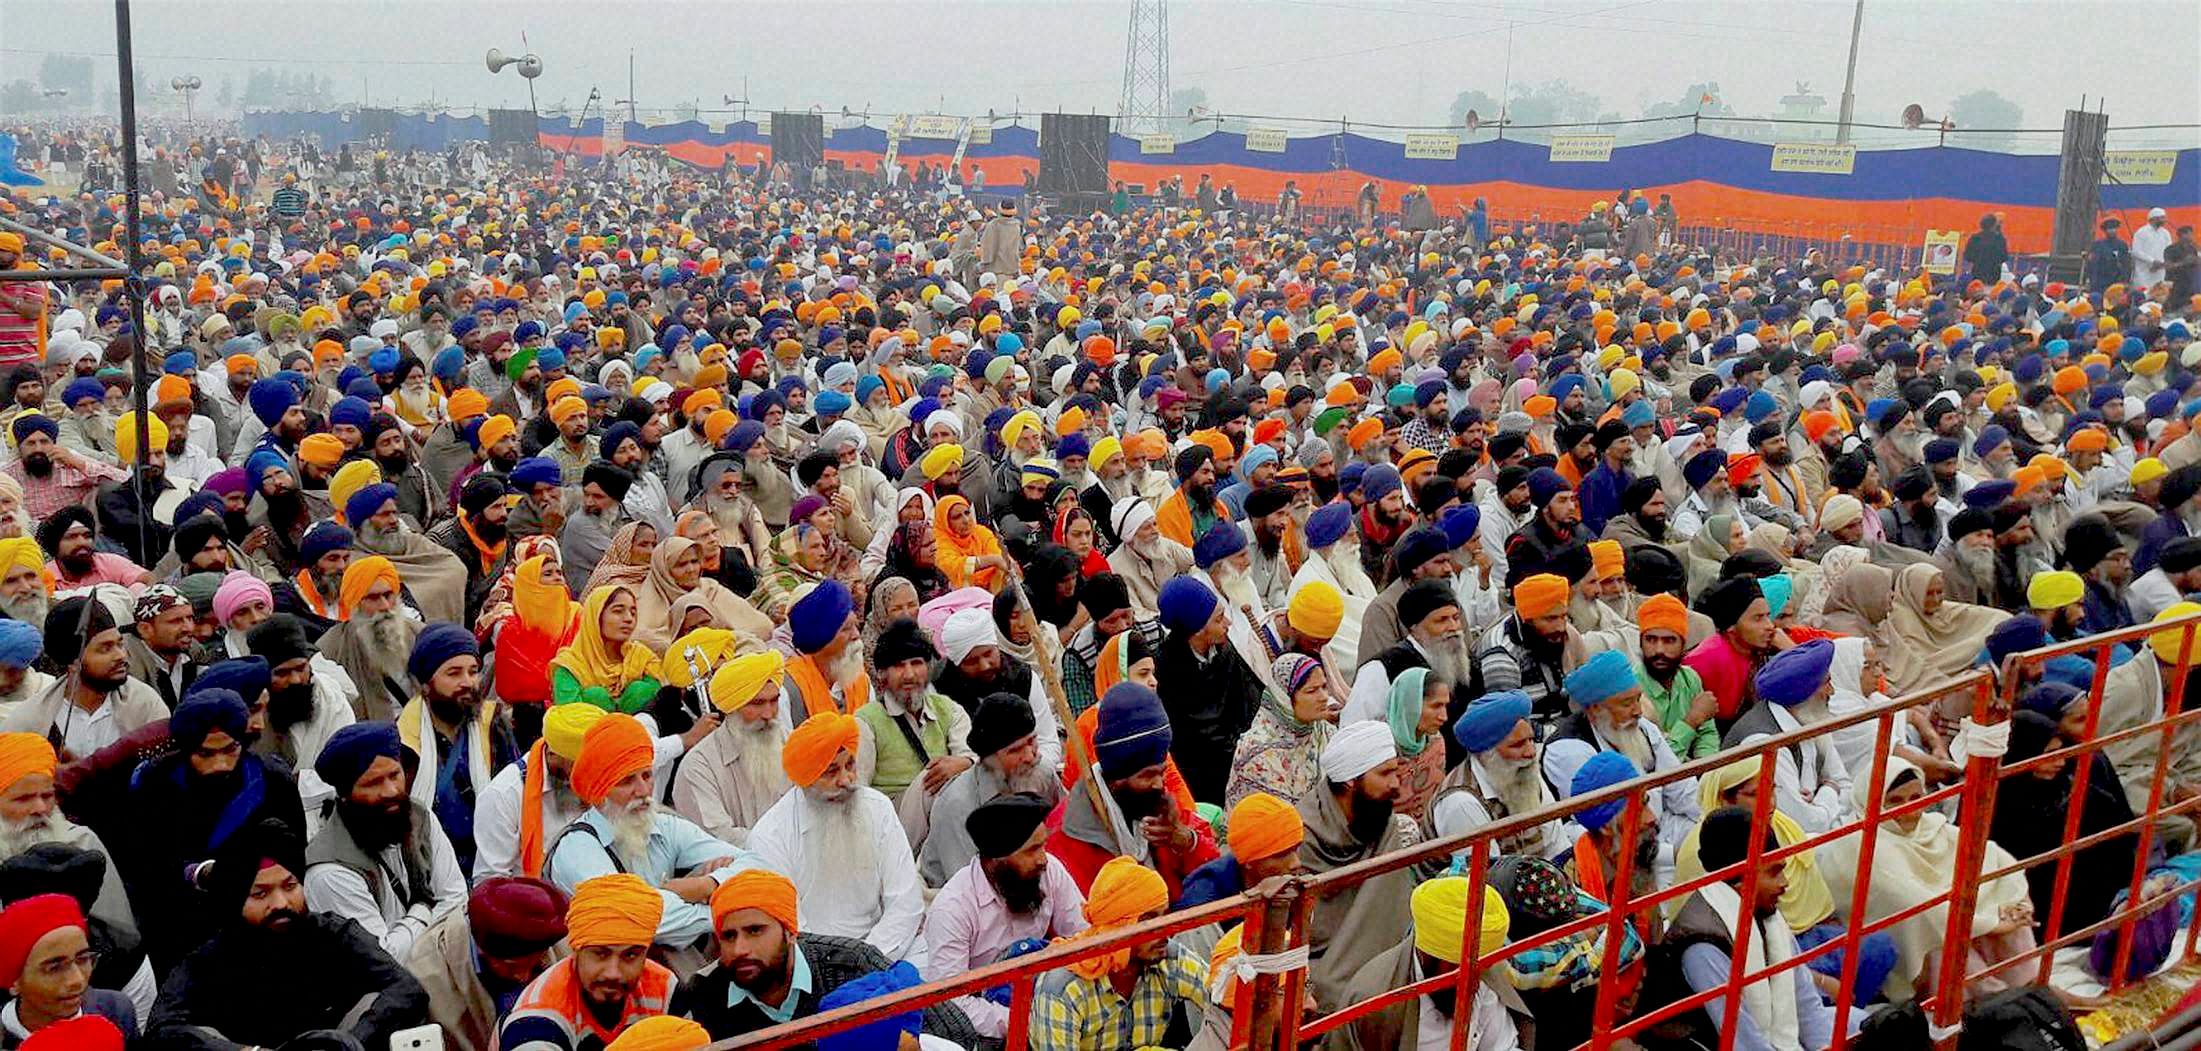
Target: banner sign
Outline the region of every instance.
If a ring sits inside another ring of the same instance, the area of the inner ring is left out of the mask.
[[[1141,155],[1173,154],[1176,143],[1174,135],[1166,133],[1157,133],[1140,136],[1139,141]]]
[[[1928,273],[1952,275],[1956,272],[1961,232],[1954,230],[1947,231],[1928,229],[1924,241],[1924,260],[1922,268]]]
[[[1854,174],[1856,146],[1818,143],[1778,143],[1773,148],[1770,167],[1771,171],[1846,175]]]
[[[1277,154],[1285,153],[1287,145],[1287,134],[1281,129],[1249,129],[1245,135],[1245,148],[1250,152],[1257,152]]]
[[[1601,134],[1580,134],[1576,135],[1555,135],[1551,141],[1548,161],[1555,163],[1602,163],[1610,161],[1615,142],[1614,136]]]
[[[913,115],[907,117],[906,135],[913,138],[936,139],[954,139],[962,122],[961,118],[937,115]]]
[[[2106,150],[2103,183],[2126,185],[2166,185],[2171,184],[2179,153],[2174,150]]]
[[[1429,159],[1449,161],[1456,160],[1459,143],[1458,136],[1448,133],[1414,133],[1406,135],[1403,146],[1404,156],[1411,159]]]

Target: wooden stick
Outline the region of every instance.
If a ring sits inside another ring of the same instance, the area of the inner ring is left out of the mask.
[[[1109,813],[1105,789],[1099,782],[1101,776],[1087,749],[1069,706],[1058,668],[1053,661],[1041,659],[1034,662],[1066,738],[1066,750],[1082,772],[1080,780],[1085,786],[1097,816],[1108,829],[1112,845],[1119,855],[1126,853],[1124,846],[1116,837],[1114,822],[1107,820]],[[1004,549],[1001,556],[1007,570],[1008,586],[1013,588],[1017,598],[1016,617],[1032,635],[1035,656],[1044,658],[1046,653],[1041,634],[1043,628],[1032,609],[1015,558]]]

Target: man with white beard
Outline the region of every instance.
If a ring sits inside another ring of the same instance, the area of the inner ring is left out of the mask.
[[[889,958],[923,965],[927,956],[920,932],[925,905],[923,884],[893,803],[884,795],[858,782],[856,754],[861,733],[855,717],[823,710],[794,729],[782,750],[783,768],[796,788],[772,806],[751,831],[750,846],[760,864],[788,876],[797,886],[806,932],[862,939]]]
[[[1794,732],[1829,718],[1828,704],[1832,695],[1831,666],[1835,650],[1832,641],[1820,639],[1779,652],[1759,667],[1752,680],[1757,701],[1726,732],[1722,745],[1728,748],[1740,747],[1756,739]],[[1817,737],[1773,752],[1775,765],[1774,784],[1776,807],[1812,834],[1824,832],[1853,817],[1851,803],[1851,777],[1830,737]]]
[[[350,615],[324,633],[317,644],[322,655],[335,662],[349,677],[357,692],[355,715],[362,720],[392,720],[409,697],[405,667],[422,626],[404,614],[400,600],[400,577],[393,563],[380,555],[354,558],[343,574],[340,590],[341,607]]]
[[[30,625],[42,624],[51,603],[52,579],[46,569],[44,552],[33,537],[20,536],[0,540],[0,610],[9,617]]]
[[[1269,659],[1254,633],[1255,625],[1266,622],[1273,608],[1266,602],[1252,573],[1252,559],[1245,531],[1233,522],[1219,521],[1196,543],[1194,551],[1195,569],[1191,576],[1205,583],[1222,598],[1229,623],[1230,640],[1249,667],[1264,666]]]
[[[90,916],[113,927],[136,930],[131,907],[114,858],[91,828],[71,822],[60,810],[55,786],[58,758],[50,742],[36,733],[0,733],[0,864],[40,846],[55,845],[93,853],[103,859],[105,872],[97,898],[90,905]],[[158,989],[149,961],[141,958],[137,969],[120,990],[130,997],[142,1017],[149,1017]]]
[[[1110,545],[1119,544],[1122,538],[1114,532],[1112,512],[1117,505],[1137,497],[1122,442],[1112,434],[1092,442],[1087,459],[1088,472],[1094,480],[1080,492],[1079,502],[1106,531],[1105,540]]]
[[[52,684],[53,677],[32,667],[42,653],[42,639],[38,629],[31,624],[10,619],[0,619],[0,719],[30,698],[42,692]]]
[[[1137,619],[1151,619],[1157,611],[1157,600],[1161,586],[1169,580],[1193,570],[1193,556],[1190,549],[1162,535],[1156,523],[1153,505],[1145,499],[1129,499],[1116,502],[1111,511],[1111,525],[1117,536],[1125,538],[1108,557],[1108,563],[1129,589]]]
[[[727,876],[758,863],[755,855],[708,835],[688,819],[656,806],[655,744],[648,729],[630,714],[613,713],[602,716],[583,736],[579,754],[572,767],[571,788],[588,810],[553,837],[546,851],[545,877],[570,894],[591,879],[621,873],[637,876],[659,892],[664,907],[653,943],[677,954],[700,947],[707,953],[712,932],[709,896]]]
[[[804,590],[788,608],[786,622],[795,654],[788,660],[782,689],[786,696],[790,724],[795,725],[823,711],[853,712],[869,702],[873,686],[866,672],[854,599],[846,585],[829,578]]]
[[[954,777],[931,800],[929,830],[918,853],[920,874],[928,886],[938,888],[978,855],[978,846],[967,826],[968,818],[989,802],[1007,796],[1026,795],[1051,806],[1061,796],[1061,783],[1054,770],[1042,764],[1036,730],[1038,726],[1031,700],[1012,693],[994,693],[980,700],[972,711],[968,741],[977,763]]]
[[[1555,727],[1545,745],[1541,768],[1556,797],[1571,796],[1577,771],[1600,751],[1618,751],[1646,775],[1680,766],[1660,727],[1642,717],[1642,691],[1632,660],[1620,650],[1606,650],[1593,656],[1567,675],[1563,685],[1573,711]],[[1661,872],[1670,868],[1673,850],[1701,818],[1694,778],[1685,778],[1644,794],[1644,822],[1658,830]]]
[[[1352,691],[1340,718],[1340,725],[1386,718],[1391,681],[1408,670],[1420,667],[1454,685],[1468,683],[1471,670],[1466,646],[1463,616],[1459,600],[1448,580],[1431,579],[1416,581],[1399,595],[1398,614],[1405,631],[1403,638],[1362,665],[1355,674]]]
[[[790,723],[782,717],[781,688],[785,672],[785,657],[774,649],[730,659],[710,677],[707,694],[713,706],[728,718],[688,752],[675,777],[672,792],[673,809],[716,838],[738,846],[746,844],[751,826],[791,787],[779,761]]]
[[[1464,833],[1551,805],[1553,799],[1541,770],[1541,749],[1529,718],[1532,706],[1528,695],[1517,690],[1487,694],[1471,703],[1451,728],[1452,740],[1467,753],[1467,761],[1454,766],[1428,806],[1426,819],[1436,838]],[[1555,818],[1501,839],[1496,846],[1499,853],[1549,858],[1559,856],[1571,843],[1561,837],[1561,822]]]

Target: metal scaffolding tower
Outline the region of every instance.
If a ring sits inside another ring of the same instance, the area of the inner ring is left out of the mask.
[[[1127,34],[1123,84],[1118,113],[1117,129],[1129,135],[1157,131],[1164,127],[1171,93],[1167,17],[1167,0],[1132,0],[1132,8]]]

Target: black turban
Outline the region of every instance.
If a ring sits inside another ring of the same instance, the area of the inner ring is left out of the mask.
[[[1911,501],[1920,499],[1934,491],[1935,483],[1929,470],[1922,464],[1912,464],[1904,469],[1895,480],[1892,487],[1894,495],[1900,500]]]
[[[903,618],[890,623],[881,633],[874,646],[871,662],[875,668],[885,669],[916,659],[932,660],[937,656],[937,652],[915,620]]]
[[[982,697],[971,712],[968,745],[980,759],[993,755],[1036,732],[1036,720],[1029,700],[1012,693],[996,692]]]
[[[215,856],[211,875],[206,877],[208,897],[215,915],[225,923],[242,923],[241,911],[254,881],[263,867],[269,864],[278,865],[302,879],[304,868],[303,845],[296,830],[276,819],[267,819],[241,830],[227,840]]]
[[[52,606],[46,617],[43,629],[45,654],[56,667],[66,668],[76,662],[87,640],[118,626],[112,613],[103,602],[88,596],[76,596]]]
[[[2090,571],[2122,546],[2122,541],[2113,526],[2103,516],[2090,514],[2074,519],[2066,528],[2064,536],[2064,551],[2066,560],[2073,571],[2083,574]]]
[[[627,493],[635,482],[635,475],[607,461],[599,460],[588,464],[583,472],[583,484],[595,483],[614,501],[623,501]]]
[[[1292,493],[1288,486],[1280,484],[1271,484],[1252,490],[1244,501],[1245,517],[1249,519],[1263,518],[1287,507],[1292,499]]]
[[[1656,544],[1643,544],[1626,552],[1624,576],[1630,590],[1645,597],[1660,594],[1671,594],[1680,597],[1686,595],[1686,574],[1681,562],[1671,550]]]
[[[246,635],[247,650],[252,654],[266,659],[271,668],[295,659],[309,658],[319,651],[308,638],[302,622],[293,614],[279,613],[252,628]]]
[[[1096,622],[1119,610],[1130,608],[1129,588],[1121,577],[1111,572],[1104,572],[1085,579],[1079,590],[1079,600],[1090,618]]]
[[[1615,442],[1621,438],[1631,436],[1631,429],[1625,422],[1615,419],[1607,422],[1597,428],[1593,436],[1593,447],[1602,454]]]
[[[2158,557],[2158,563],[2166,574],[2188,572],[2201,566],[2201,537],[2181,537],[2171,541],[2164,546]]]
[[[1021,850],[1046,819],[1053,807],[1038,796],[1028,793],[1018,793],[998,797],[976,808],[966,817],[966,829],[971,836],[980,858],[991,860],[1002,858]]]
[[[1720,578],[1735,577],[1746,577],[1757,579],[1773,576],[1782,572],[1784,566],[1778,557],[1768,552],[1754,548],[1738,552],[1722,561],[1719,573]]]
[[[1757,578],[1748,576],[1722,578],[1712,585],[1697,599],[1696,608],[1712,620],[1715,630],[1725,631],[1735,626],[1753,603],[1763,598],[1763,592]]]
[[[224,520],[221,516],[213,514],[201,514],[177,525],[173,539],[173,550],[179,559],[187,564],[193,556],[204,549],[210,541],[219,538],[226,539]]]
[[[1633,480],[1623,491],[1620,502],[1623,513],[1639,513],[1650,500],[1661,491],[1661,484],[1658,478],[1650,475]]]
[[[1698,859],[1705,871],[1710,872],[1744,861],[1749,855],[1752,820],[1751,810],[1738,806],[1718,808],[1705,816],[1699,830]],[[1761,850],[1769,852],[1779,848],[1769,825]]]
[[[469,478],[461,488],[459,496],[459,505],[469,517],[481,515],[490,504],[504,497],[507,491],[506,479],[503,475],[484,471],[477,473]],[[611,487],[605,486],[608,494]]]
[[[97,525],[92,511],[81,504],[71,504],[59,509],[37,527],[37,538],[40,546],[50,558],[58,558],[58,545],[61,539],[70,528],[80,524],[97,534]]]
[[[1950,519],[1947,529],[1948,538],[1953,542],[1977,532],[1986,531],[1992,532],[1995,528],[1994,521],[1989,512],[1976,508],[1965,508]]]
[[[48,842],[33,846],[0,862],[0,902],[13,903],[39,894],[60,893],[74,898],[85,913],[90,914],[102,891],[108,864],[102,853],[61,843]]]
[[[1440,609],[1459,606],[1458,597],[1448,584],[1439,580],[1422,580],[1408,587],[1399,597],[1397,607],[1401,626],[1411,629]]]
[[[1189,480],[1200,467],[1213,459],[1213,451],[1203,444],[1194,443],[1176,455],[1174,462],[1176,475],[1180,482]]]

